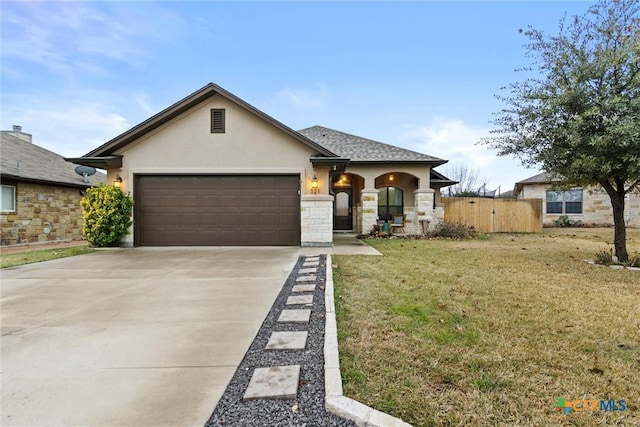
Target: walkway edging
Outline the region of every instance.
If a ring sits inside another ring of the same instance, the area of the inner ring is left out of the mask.
[[[335,314],[335,308],[334,289],[332,273],[332,260],[331,255],[326,255],[325,304],[326,313],[325,326],[324,357],[325,392],[325,408],[330,412],[341,417],[354,421],[359,427],[411,427],[411,425],[398,418],[374,409],[357,401],[343,395],[342,381],[340,372],[337,333],[337,326]]]

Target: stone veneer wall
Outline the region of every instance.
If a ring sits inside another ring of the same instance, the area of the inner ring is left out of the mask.
[[[0,235],[0,244],[5,245],[75,239],[82,239],[82,213],[80,202],[82,197],[80,189],[27,183],[12,184],[16,186],[16,212],[1,212],[0,217],[1,230]]]
[[[603,189],[584,189],[583,194],[583,214],[567,214],[568,217],[575,220],[579,220],[586,224],[613,225],[613,213],[609,196]],[[561,214],[546,214],[546,191],[549,186],[544,184],[524,185],[523,190],[520,194],[519,198],[541,198],[543,201],[543,224],[548,225],[553,225],[555,220],[562,216]],[[626,199],[625,204],[625,221],[628,226],[636,227],[640,227],[640,194],[629,194]]]
[[[333,196],[319,195],[304,195],[301,200],[301,246],[305,247],[312,246],[331,246],[333,239]]]
[[[361,192],[361,215],[362,233],[366,234],[372,231],[373,227],[377,223],[378,211],[378,189],[363,189]]]
[[[428,228],[431,228],[439,220],[438,216],[439,210],[433,208],[435,195],[435,191],[432,189],[419,189],[414,191],[415,199],[415,204],[417,212],[416,225],[416,234],[422,234],[422,225],[419,221],[428,221]],[[442,215],[441,221],[444,219],[444,215]],[[443,209],[440,211],[443,213]]]

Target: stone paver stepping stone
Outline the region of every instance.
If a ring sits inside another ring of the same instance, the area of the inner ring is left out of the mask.
[[[315,267],[315,268],[319,267],[319,262],[305,262],[302,266],[302,268],[310,268]]]
[[[297,396],[297,389],[299,381],[300,371],[300,365],[285,366],[264,368],[256,368],[243,397],[243,400],[268,399],[295,399]]]
[[[317,268],[303,268],[298,270],[298,274],[300,275],[302,274],[317,273]]]
[[[291,332],[272,332],[268,342],[265,348],[267,350],[304,350],[306,346],[306,342],[308,334],[308,331],[295,331]]]
[[[294,296],[290,296],[287,298],[286,305],[312,304],[313,302],[313,295],[296,295]]]
[[[296,278],[296,282],[303,282],[316,281],[316,276],[314,275],[308,275],[304,276],[300,276]]]
[[[305,262],[315,261],[319,261],[319,256],[307,256],[309,257],[305,257]]]
[[[292,288],[292,292],[311,292],[315,290],[315,285],[294,285]]]
[[[284,309],[281,313],[277,321],[277,322],[282,323],[288,322],[295,323],[308,323],[310,318],[311,313],[311,309]]]

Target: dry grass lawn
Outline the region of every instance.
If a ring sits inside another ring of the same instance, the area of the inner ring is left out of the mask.
[[[582,261],[609,247],[605,242],[612,242],[613,229],[547,229],[543,235],[521,234],[493,235],[483,239],[463,241],[371,240],[370,244],[383,253],[384,257],[340,256],[333,257],[341,362],[345,394],[417,426],[478,425],[553,426],[640,425],[640,273],[590,265]],[[583,399],[625,399],[628,406],[626,412],[573,412],[565,416],[553,408],[561,397],[568,401]],[[628,230],[628,249],[631,255],[640,253],[640,230]]]
[[[0,252],[0,268],[8,268],[28,264],[79,255],[94,252],[96,250],[84,245],[82,246],[76,246],[47,249],[36,249],[13,252],[9,251],[5,252]]]

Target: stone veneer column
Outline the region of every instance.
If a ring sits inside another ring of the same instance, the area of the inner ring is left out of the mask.
[[[429,227],[432,227],[434,223],[439,220],[443,220],[444,218],[436,218],[436,212],[433,207],[434,203],[435,191],[432,189],[419,189],[414,191],[415,198],[416,218],[418,227],[420,234],[422,231],[422,227],[421,220],[425,220],[429,221]]]
[[[305,247],[314,246],[324,247],[332,245],[333,235],[333,205],[334,197],[329,195],[303,195],[301,198],[301,246]]]
[[[362,233],[366,233],[370,232],[377,221],[378,213],[378,189],[366,189],[366,188],[361,191],[361,201],[362,207],[360,228]]]

